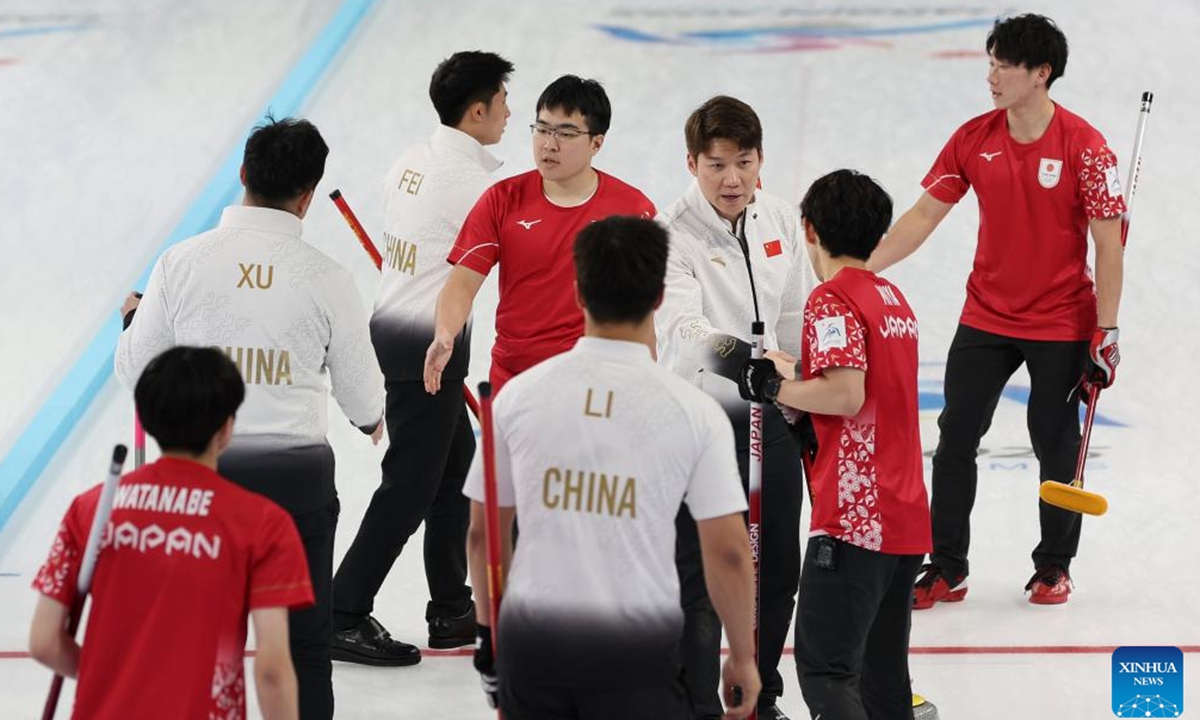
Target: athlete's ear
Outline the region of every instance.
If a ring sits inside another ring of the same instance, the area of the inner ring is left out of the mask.
[[[813,225],[808,219],[802,219],[806,242],[811,245],[819,245],[819,238]]]
[[[224,451],[228,447],[232,440],[235,422],[235,416],[230,416],[222,427],[218,431],[215,437],[218,455]]]
[[[315,187],[301,195],[297,203],[296,212],[297,216],[301,219],[304,219],[311,204],[312,199],[315,195]]]
[[[470,106],[466,115],[476,122],[482,122],[486,119],[488,111],[488,104],[483,101],[477,101]]]
[[[578,280],[573,281],[573,292],[574,300],[578,308],[582,310],[587,310],[579,289]]]
[[[247,186],[246,185],[246,169],[244,164],[240,166],[239,175],[240,181],[243,187]]]
[[[1035,69],[1035,76],[1039,83],[1044,85],[1047,81],[1052,71],[1051,65],[1048,63],[1044,63]]]
[[[660,289],[656,300],[652,309],[656,311],[661,307],[665,297],[665,283]]]
[[[688,153],[687,156],[687,169],[693,176],[697,176],[698,168],[697,161],[696,157]]]
[[[600,151],[606,136],[603,134],[591,135],[591,151],[593,156]]]

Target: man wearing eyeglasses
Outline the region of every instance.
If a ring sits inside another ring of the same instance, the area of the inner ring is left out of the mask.
[[[454,266],[437,300],[435,337],[427,350],[423,383],[430,394],[440,391],[443,373],[454,351],[455,337],[461,332],[484,279],[494,266],[501,263],[499,295],[490,379],[497,392],[508,379],[542,361],[570,349],[583,332],[583,315],[573,296],[574,271],[572,249],[576,234],[592,222],[619,214],[654,218],[656,208],[643,193],[613,176],[592,167],[592,160],[602,147],[611,117],[610,102],[600,82],[565,74],[545,88],[536,105],[537,121],[531,125],[535,170],[498,182],[484,193],[469,214],[447,259]]]

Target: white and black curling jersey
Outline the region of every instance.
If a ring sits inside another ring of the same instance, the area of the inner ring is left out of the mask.
[[[664,301],[655,314],[659,363],[714,396],[729,414],[745,414],[747,405],[740,399],[735,378],[739,368],[750,356],[751,327],[755,315],[750,276],[739,236],[745,239],[760,315],[765,325],[764,346],[799,356],[804,303],[817,282],[805,248],[799,211],[784,200],[758,190],[739,221],[737,234],[717,213],[694,182],[690,190],[656,217],[669,231],[670,244]]]
[[[736,464],[732,427],[714,400],[654,363],[646,345],[584,336],[570,349],[513,378],[494,402],[495,452],[499,505],[515,507],[520,534],[497,625],[500,672],[542,684],[581,688],[612,683],[656,684],[678,676],[678,647],[684,626],[675,560],[675,517],[684,501],[698,521],[744,511],[747,506]],[[463,493],[483,503],[482,453],[476,453]]]
[[[302,220],[288,212],[261,207],[235,206],[225,208],[218,227],[168,248],[157,261],[131,326],[120,335],[115,358],[115,373],[122,383],[133,388],[144,367],[157,355],[175,345],[213,346],[224,351],[237,365],[247,386],[245,401],[237,413],[234,436],[261,444],[296,446],[326,442],[329,380],[333,395],[351,422],[361,428],[374,428],[383,415],[384,382],[369,340],[366,314],[351,273],[301,239]]]
[[[371,331],[381,367],[390,380],[422,380],[425,353],[433,339],[437,297],[453,266],[446,261],[468,212],[492,182],[491,174],[502,164],[476,140],[460,130],[440,124],[428,141],[407,151],[392,168],[384,181],[384,237],[382,279],[371,322]],[[442,376],[451,379],[465,378],[468,372],[471,319],[456,339],[454,350]]]

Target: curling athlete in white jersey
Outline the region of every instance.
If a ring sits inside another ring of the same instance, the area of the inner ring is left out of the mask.
[[[339,506],[334,480],[334,456],[326,439],[329,387],[348,420],[377,442],[383,433],[383,379],[369,341],[366,314],[351,274],[301,238],[302,222],[323,172],[328,148],[317,129],[306,120],[268,120],[247,138],[241,175],[246,194],[241,205],[225,208],[218,227],[168,249],[155,264],[142,300],[131,294],[122,309],[128,326],[119,339],[114,368],[121,382],[131,387],[152,357],[177,344],[218,347],[234,361],[246,385],[246,399],[237,417],[232,444],[219,461],[219,474],[278,503],[291,514],[305,547],[316,605],[289,616],[290,645],[299,685],[300,719],[327,720],[333,716],[330,649],[333,544]]]
[[[617,718],[653,720],[687,718],[690,709],[681,678],[680,643],[683,631],[673,520],[684,503],[695,520],[710,596],[731,644],[723,672],[727,718],[744,718],[755,705],[760,683],[753,659],[752,611],[753,585],[748,535],[742,516],[747,504],[738,478],[731,425],[713,398],[654,363],[648,343],[653,311],[661,302],[667,253],[667,235],[655,221],[615,216],[586,226],[575,241],[576,298],[585,315],[585,335],[571,349],[514,377],[494,402],[495,460],[501,528],[512,528],[514,514],[521,528],[497,626],[498,657],[493,658],[485,556],[482,462],[477,455],[464,491],[472,500],[469,552],[481,627],[475,662],[488,688],[497,688],[501,712],[510,720]],[[512,552],[511,532],[503,532],[503,554]]]

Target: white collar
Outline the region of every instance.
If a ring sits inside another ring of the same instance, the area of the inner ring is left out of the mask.
[[[464,154],[476,162],[488,172],[494,172],[503,164],[472,136],[455,128],[440,124],[435,130],[431,138],[431,144],[435,147],[453,150]]]
[[[237,205],[225,207],[221,217],[220,227],[228,227],[287,235],[295,237],[301,237],[303,224],[300,218],[290,212],[264,207]]]
[[[583,336],[578,339],[575,345],[575,349],[586,353],[626,359],[628,360],[653,362],[649,347],[640,342],[610,339],[591,336]]]

